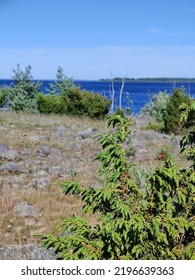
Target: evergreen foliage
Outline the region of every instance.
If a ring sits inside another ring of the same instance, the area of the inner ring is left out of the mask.
[[[180,89],[175,89],[168,102],[167,105],[166,109],[164,113],[163,118],[165,130],[166,133],[171,133],[179,134],[182,130],[182,128],[180,124],[180,110],[179,108],[182,103],[188,104],[190,103],[190,99],[188,95],[186,94],[184,89],[182,88],[178,88]]]
[[[18,64],[16,70],[13,70],[14,74],[13,78],[14,82],[11,87],[9,92],[8,99],[8,105],[12,110],[16,111],[20,111],[37,112],[37,100],[36,98],[38,93],[40,89],[41,84],[38,82],[32,82],[33,78],[31,74],[31,69],[32,69],[30,65],[26,67],[24,72],[20,69],[20,65]]]
[[[0,89],[0,107],[2,107],[6,104],[9,92],[9,87],[5,86],[2,86]]]
[[[63,93],[67,93],[70,88],[74,86],[74,82],[72,78],[69,78],[65,75],[62,67],[58,67],[56,75],[56,81],[52,83],[50,83],[50,88],[48,89],[48,93],[52,95],[62,95]]]
[[[118,115],[119,115],[123,118],[125,118],[125,114],[124,110],[118,107],[117,108],[115,114]]]
[[[65,195],[70,193],[80,196],[83,202],[83,217],[74,216],[68,219],[65,219],[63,223],[57,227],[51,235],[40,235],[44,245],[47,249],[52,248],[59,259],[111,259],[115,260],[126,259],[195,259],[195,180],[194,169],[184,170],[180,170],[169,157],[158,167],[150,174],[144,186],[140,187],[137,182],[131,174],[133,164],[127,162],[126,157],[126,152],[123,145],[127,137],[130,133],[130,124],[127,119],[117,115],[111,115],[107,117],[108,126],[113,126],[113,132],[110,134],[104,134],[98,135],[102,150],[96,159],[101,163],[98,174],[104,178],[104,185],[98,189],[91,187],[83,187],[77,182],[70,182],[62,183]],[[94,215],[98,216],[96,225],[91,227],[84,214]]]
[[[195,170],[195,100],[191,100],[190,104],[189,105],[184,103],[180,106],[181,114],[181,123],[183,124],[184,128],[187,128],[188,129],[188,133],[186,136],[185,135],[181,141],[181,151],[183,154],[184,155],[188,157],[188,159],[192,161],[193,163],[193,167]]]
[[[38,110],[40,113],[47,114],[63,114],[67,113],[67,106],[63,101],[62,97],[59,95],[55,95],[38,93],[37,98],[37,102]]]
[[[61,67],[58,68],[56,76],[57,80],[49,85],[48,94],[44,95],[40,91],[41,82],[33,82],[33,78],[31,74],[31,66],[26,67],[24,72],[20,68],[19,63],[16,70],[13,70],[14,74],[14,83],[9,87],[0,89],[0,106],[7,105],[14,111],[40,112],[46,114],[51,114],[84,115],[93,118],[103,118],[109,111],[110,101],[101,95],[86,90],[82,90],[74,85],[73,79],[65,76]]]
[[[59,67],[57,73],[56,77],[57,79],[54,83],[50,84],[50,88],[48,90],[49,94],[45,95],[39,93],[37,101],[38,103],[38,108],[41,113],[49,113],[75,115],[84,115],[88,116],[92,118],[102,118],[109,112],[110,101],[105,98],[99,94],[95,94],[95,93],[80,89],[80,87],[76,87],[72,79],[65,76],[61,67]]]
[[[101,94],[90,92],[82,89],[81,94],[83,106],[83,111],[85,116],[86,115],[92,118],[103,118],[108,114],[111,101],[101,95]]]

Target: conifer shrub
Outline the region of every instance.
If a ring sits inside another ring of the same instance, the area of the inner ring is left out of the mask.
[[[188,159],[192,161],[193,165],[192,166],[195,170],[195,100],[193,100],[195,99],[191,100],[190,104],[186,104],[184,103],[180,106],[181,114],[181,124],[182,124],[184,128],[188,130],[188,134],[183,137],[181,141],[181,152],[185,157],[186,155]]]
[[[69,78],[65,75],[62,67],[58,67],[56,75],[56,80],[53,82],[49,84],[49,88],[47,90],[49,94],[54,95],[61,95],[63,93],[67,93],[70,88],[74,86],[74,82],[73,78]]]
[[[109,115],[107,119],[108,126],[113,126],[113,133],[97,135],[102,148],[102,150],[96,158],[100,163],[100,167],[98,173],[104,180],[103,186],[97,189],[90,186],[83,186],[78,182],[73,181],[61,183],[65,195],[71,193],[81,198],[83,203],[83,216],[73,216],[64,220],[62,224],[58,225],[52,234],[40,235],[46,249],[53,248],[55,254],[60,259],[78,259],[103,260],[108,259],[115,260],[130,259],[128,260],[146,259],[171,260],[184,259],[189,260],[195,259],[195,177],[194,168],[180,170],[178,166],[173,163],[172,159],[168,157],[163,161],[161,165],[153,170],[148,177],[145,183],[140,186],[132,173],[133,163],[128,163],[126,159],[126,151],[123,144],[130,133],[130,124],[127,119],[117,115]],[[94,215],[98,216],[96,225],[92,226],[85,217],[85,214]],[[187,152],[185,144],[183,142],[183,149]]]
[[[71,86],[68,90],[61,93],[61,96],[63,101],[66,105],[67,107],[67,111],[66,113],[70,115],[84,115],[84,106],[82,98],[82,96],[80,88],[75,86]]]
[[[59,67],[56,76],[56,81],[50,85],[50,87],[48,91],[50,95],[54,96],[58,96],[55,101],[61,100],[64,109],[66,114],[71,115],[83,115],[88,116],[92,118],[103,118],[109,111],[109,107],[111,103],[110,101],[101,95],[85,90],[83,90],[79,87],[74,85],[73,79],[69,78],[65,76],[61,67]],[[52,99],[50,96],[47,101],[49,104]],[[39,104],[44,100],[41,96],[41,101],[39,98]],[[54,106],[54,113],[56,113],[56,106]],[[49,110],[52,112],[52,103]],[[45,105],[41,106],[44,107]],[[60,111],[61,114],[61,108]]]
[[[99,119],[103,118],[108,114],[110,105],[111,105],[111,101],[104,97],[100,94],[92,92],[85,90],[84,90],[81,92],[82,96],[83,108],[84,114],[92,118],[99,118]]]
[[[0,88],[0,107],[2,107],[6,104],[9,92],[9,88],[6,86],[4,86]]]
[[[182,87],[178,89],[175,89],[168,102],[167,105],[166,109],[163,115],[164,127],[165,132],[167,133],[171,133],[178,134],[182,132],[182,127],[180,124],[180,119],[181,113],[179,108],[182,103],[189,104],[190,102],[190,97],[186,94],[184,89]]]
[[[67,106],[60,95],[55,95],[38,93],[37,98],[37,106],[38,110],[40,113],[49,114],[63,114],[67,113]]]
[[[40,90],[41,83],[37,82],[33,82],[33,78],[31,74],[31,69],[32,69],[30,65],[25,68],[25,72],[20,69],[20,65],[18,64],[16,70],[13,70],[14,74],[13,78],[14,82],[11,87],[9,91],[8,98],[8,106],[14,111],[20,111],[37,112],[37,95]]]
[[[123,118],[125,118],[125,114],[124,110],[119,107],[117,107],[115,114],[118,115],[119,115]]]

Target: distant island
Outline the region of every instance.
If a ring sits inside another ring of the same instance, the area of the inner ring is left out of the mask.
[[[120,82],[124,79],[126,83],[127,82],[195,82],[195,78],[170,78],[166,77],[154,78],[125,78],[116,77],[113,79],[111,79],[115,82]],[[99,79],[100,82],[109,82],[112,80],[108,78],[106,79]]]

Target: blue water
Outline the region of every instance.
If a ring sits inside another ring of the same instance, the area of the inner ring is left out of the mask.
[[[178,88],[182,86],[184,87],[187,94],[194,98],[195,96],[195,83],[191,83],[185,82],[181,83],[161,82],[126,82],[123,90],[122,109],[131,108],[134,114],[138,114],[143,106],[150,101],[152,96],[160,91],[165,91],[171,94],[176,86]],[[91,81],[75,81],[75,84],[80,86],[81,88],[101,94],[109,99],[110,99],[110,91],[111,85],[109,82]],[[119,103],[119,94],[121,86],[121,82],[114,82],[115,94],[115,109]],[[46,94],[49,87],[49,84],[54,81],[48,80],[42,81],[41,91]],[[0,80],[0,86],[5,85],[11,86],[12,80]],[[131,100],[132,104],[128,101]]]

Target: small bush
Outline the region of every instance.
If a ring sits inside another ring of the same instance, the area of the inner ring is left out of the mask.
[[[61,96],[57,95],[53,95],[49,94],[45,95],[41,93],[40,92],[37,96],[37,102],[38,110],[40,113],[49,114],[51,113],[56,114],[63,114],[67,112],[67,106],[64,102]]]
[[[180,124],[180,120],[181,112],[179,108],[183,102],[184,103],[188,104],[190,103],[190,99],[188,95],[185,92],[183,88],[178,88],[180,89],[175,89],[167,104],[167,106],[166,110],[163,115],[164,124],[164,128],[166,133],[172,133],[170,132],[177,134],[182,133],[182,128]]]
[[[2,107],[6,104],[8,96],[9,90],[9,88],[5,86],[3,87],[1,87],[0,90],[0,107]]]
[[[92,118],[102,118],[106,115],[108,114],[111,101],[104,97],[100,94],[95,93],[84,90],[83,92],[82,90],[82,98],[84,109],[84,114]]]
[[[159,92],[158,94],[154,95],[153,96],[151,101],[143,107],[141,111],[141,115],[145,115],[146,114],[148,115],[158,122],[162,122],[163,120],[163,115],[166,110],[168,101],[169,101],[170,96],[165,92]]]
[[[69,78],[65,75],[62,67],[58,67],[56,77],[56,81],[50,84],[50,86],[48,90],[48,93],[52,95],[57,95],[55,94],[61,95],[62,93],[66,93],[68,92],[70,88],[74,86],[74,82],[72,78]]]
[[[164,161],[169,160],[167,159],[171,157],[170,152],[170,147],[168,146],[165,146],[161,147],[161,148],[157,155],[157,159],[160,160]]]
[[[37,102],[36,98],[40,88],[41,83],[37,82],[37,83],[33,82],[33,78],[31,74],[31,66],[26,67],[25,71],[23,72],[20,68],[19,63],[16,70],[12,70],[14,71],[14,78],[13,76],[14,82],[10,89],[8,97],[8,105],[12,110],[16,111],[20,111],[37,112]]]
[[[120,109],[122,108],[117,107],[116,112],[116,113],[114,114],[119,115],[123,118],[125,118],[125,115],[124,110]]]
[[[71,86],[68,91],[62,93],[61,96],[64,103],[66,104],[67,108],[67,114],[74,115],[83,115],[84,113],[84,105],[83,103],[81,91],[79,87]]]
[[[146,125],[147,126],[142,129],[147,130],[153,130],[158,132],[162,132],[164,129],[164,123],[162,122],[150,122]]]
[[[108,113],[111,102],[104,97],[99,94],[92,93],[86,90],[81,90],[80,87],[76,87],[73,82],[73,78],[68,78],[64,75],[63,70],[60,66],[57,72],[56,78],[57,78],[56,82],[50,85],[50,89],[47,91],[53,96],[59,96],[59,100],[61,100],[63,108],[59,109],[61,114],[63,112],[70,115],[84,115],[88,116],[92,118],[102,118]],[[58,105],[53,107],[57,108],[56,109],[60,107]],[[43,102],[43,97],[41,97],[41,101]],[[47,105],[45,103],[44,107]],[[57,98],[55,101],[57,102]],[[53,106],[49,106],[50,108]],[[57,111],[59,110],[55,110],[55,112]]]

